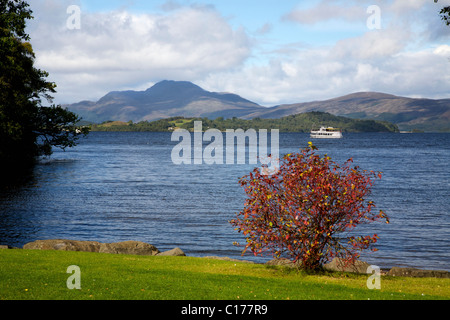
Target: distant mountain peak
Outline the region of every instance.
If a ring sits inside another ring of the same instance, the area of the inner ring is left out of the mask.
[[[150,121],[176,116],[209,118],[214,119],[219,117],[230,118],[234,117],[248,119],[257,117],[264,118],[277,118],[312,111],[320,111],[351,118],[381,120],[389,121],[399,125],[401,130],[418,129],[432,131],[450,131],[450,99],[440,99],[436,100],[408,98],[379,92],[358,92],[327,100],[281,105],[269,108],[263,107],[236,94],[225,92],[210,92],[189,81],[162,80],[145,91],[112,91],[96,102],[85,101],[66,106],[70,110],[78,114],[85,120],[99,123],[110,120],[129,122]]]
[[[341,97],[333,98],[336,99],[340,99],[340,100],[348,98],[355,99],[368,99],[366,98],[373,99],[383,99],[402,98],[397,96],[380,92],[362,91],[364,92],[358,92],[352,93]]]
[[[164,80],[157,83],[151,87],[146,90],[146,93],[150,94],[159,93],[165,93],[169,92],[172,94],[176,93],[180,91],[201,92],[205,92],[205,90],[191,82],[187,81]]]
[[[219,93],[207,91],[189,81],[162,80],[144,91],[114,91],[110,92],[96,102],[88,103],[80,103],[69,106],[73,111],[81,116],[86,120],[94,122],[101,122],[110,120],[125,121],[150,121],[173,116],[218,118],[216,117],[242,117],[252,113],[265,110],[266,108],[232,93]]]

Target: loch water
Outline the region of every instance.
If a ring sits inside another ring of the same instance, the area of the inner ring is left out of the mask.
[[[237,180],[258,165],[251,164],[175,165],[170,154],[178,142],[171,140],[171,133],[131,132],[92,132],[74,148],[63,151],[56,149],[52,157],[41,159],[29,180],[18,187],[0,189],[0,243],[20,247],[26,243],[40,239],[65,239],[113,242],[136,240],[154,244],[161,252],[178,246],[189,256],[221,256],[265,262],[272,257],[256,258],[251,255],[241,256],[241,248],[232,245],[234,241],[246,242],[228,222],[243,208],[245,195]],[[366,234],[379,234],[378,252],[364,254],[363,260],[383,268],[397,266],[430,269],[450,270],[450,165],[450,133],[395,134],[391,133],[345,133],[343,139],[313,140],[320,153],[327,153],[335,162],[343,163],[350,158],[363,169],[383,172],[383,177],[374,185],[371,200],[390,217],[390,224],[377,223],[361,226],[367,229]],[[279,140],[280,155],[298,151],[312,141],[307,133],[280,133]]]

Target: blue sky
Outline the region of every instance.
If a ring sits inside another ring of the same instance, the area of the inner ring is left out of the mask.
[[[112,90],[143,90],[164,79],[192,81],[208,90],[233,92],[266,106],[332,98],[359,91],[376,91],[411,97],[450,98],[450,28],[439,19],[438,11],[445,5],[450,5],[450,0],[435,2],[431,0],[319,0],[309,1],[287,0],[280,1],[262,0],[166,0],[149,1],[135,0],[32,0],[31,5],[35,18],[29,25],[37,65],[50,73],[50,79],[58,85],[55,103],[71,103],[83,100],[97,100]],[[68,28],[68,20],[74,17],[66,10],[71,4],[80,7],[80,29]],[[378,12],[368,10],[374,6]]]
[[[288,13],[295,9],[307,9],[316,6],[320,1],[309,1],[287,0],[280,1],[266,0],[233,0],[191,1],[174,1],[116,0],[112,1],[102,0],[82,0],[81,7],[85,10],[91,12],[105,12],[123,9],[138,14],[145,12],[154,13],[164,13],[169,8],[188,6],[208,6],[220,12],[233,28],[244,28],[250,35],[259,36],[265,33],[266,43],[276,46],[281,44],[298,43],[317,45],[333,44],[337,39],[360,35],[366,31],[366,18],[364,14],[365,6],[361,6],[361,20],[353,23],[342,21],[339,16],[329,20],[326,24],[319,24],[304,26],[284,18]]]

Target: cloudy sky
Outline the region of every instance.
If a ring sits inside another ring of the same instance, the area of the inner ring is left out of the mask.
[[[182,80],[191,81],[209,91],[232,92],[265,106],[328,99],[359,91],[376,91],[411,97],[450,98],[450,27],[442,22],[438,13],[442,7],[450,4],[450,0],[382,0],[357,1],[321,0],[308,1],[292,0],[67,0],[31,0],[30,4],[35,17],[28,27],[38,67],[51,73],[49,79],[58,85],[54,103],[72,103],[84,100],[97,100],[110,91],[119,90],[144,90],[162,80]]]

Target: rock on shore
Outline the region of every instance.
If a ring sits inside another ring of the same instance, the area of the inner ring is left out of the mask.
[[[137,241],[124,241],[126,242],[108,243],[102,243],[99,248],[99,252],[102,253],[122,254],[143,255],[156,255],[161,252],[153,245]]]
[[[350,272],[361,273],[367,273],[367,270],[370,265],[366,262],[362,261],[355,261],[355,263],[351,265],[346,265],[343,259],[338,258],[334,258],[332,261],[327,264],[326,263],[323,267],[324,269],[330,271]]]
[[[445,278],[450,278],[450,272],[441,270],[425,270],[413,268],[408,268],[392,267],[394,268],[390,269],[387,275],[391,276],[406,277],[424,277]]]
[[[31,250],[50,250],[73,251],[98,252],[101,244],[95,241],[84,241],[68,240],[57,239],[53,240],[39,240],[25,244],[22,249]]]
[[[112,243],[102,243],[95,241],[83,241],[59,239],[52,239],[50,240],[39,240],[25,244],[22,249],[31,250],[51,250],[74,251],[94,252],[103,253],[118,254],[141,255],[156,256],[154,255],[177,256],[184,256],[185,254],[181,249],[177,248],[164,252],[160,252],[156,247],[150,244],[138,241],[128,241]]]

